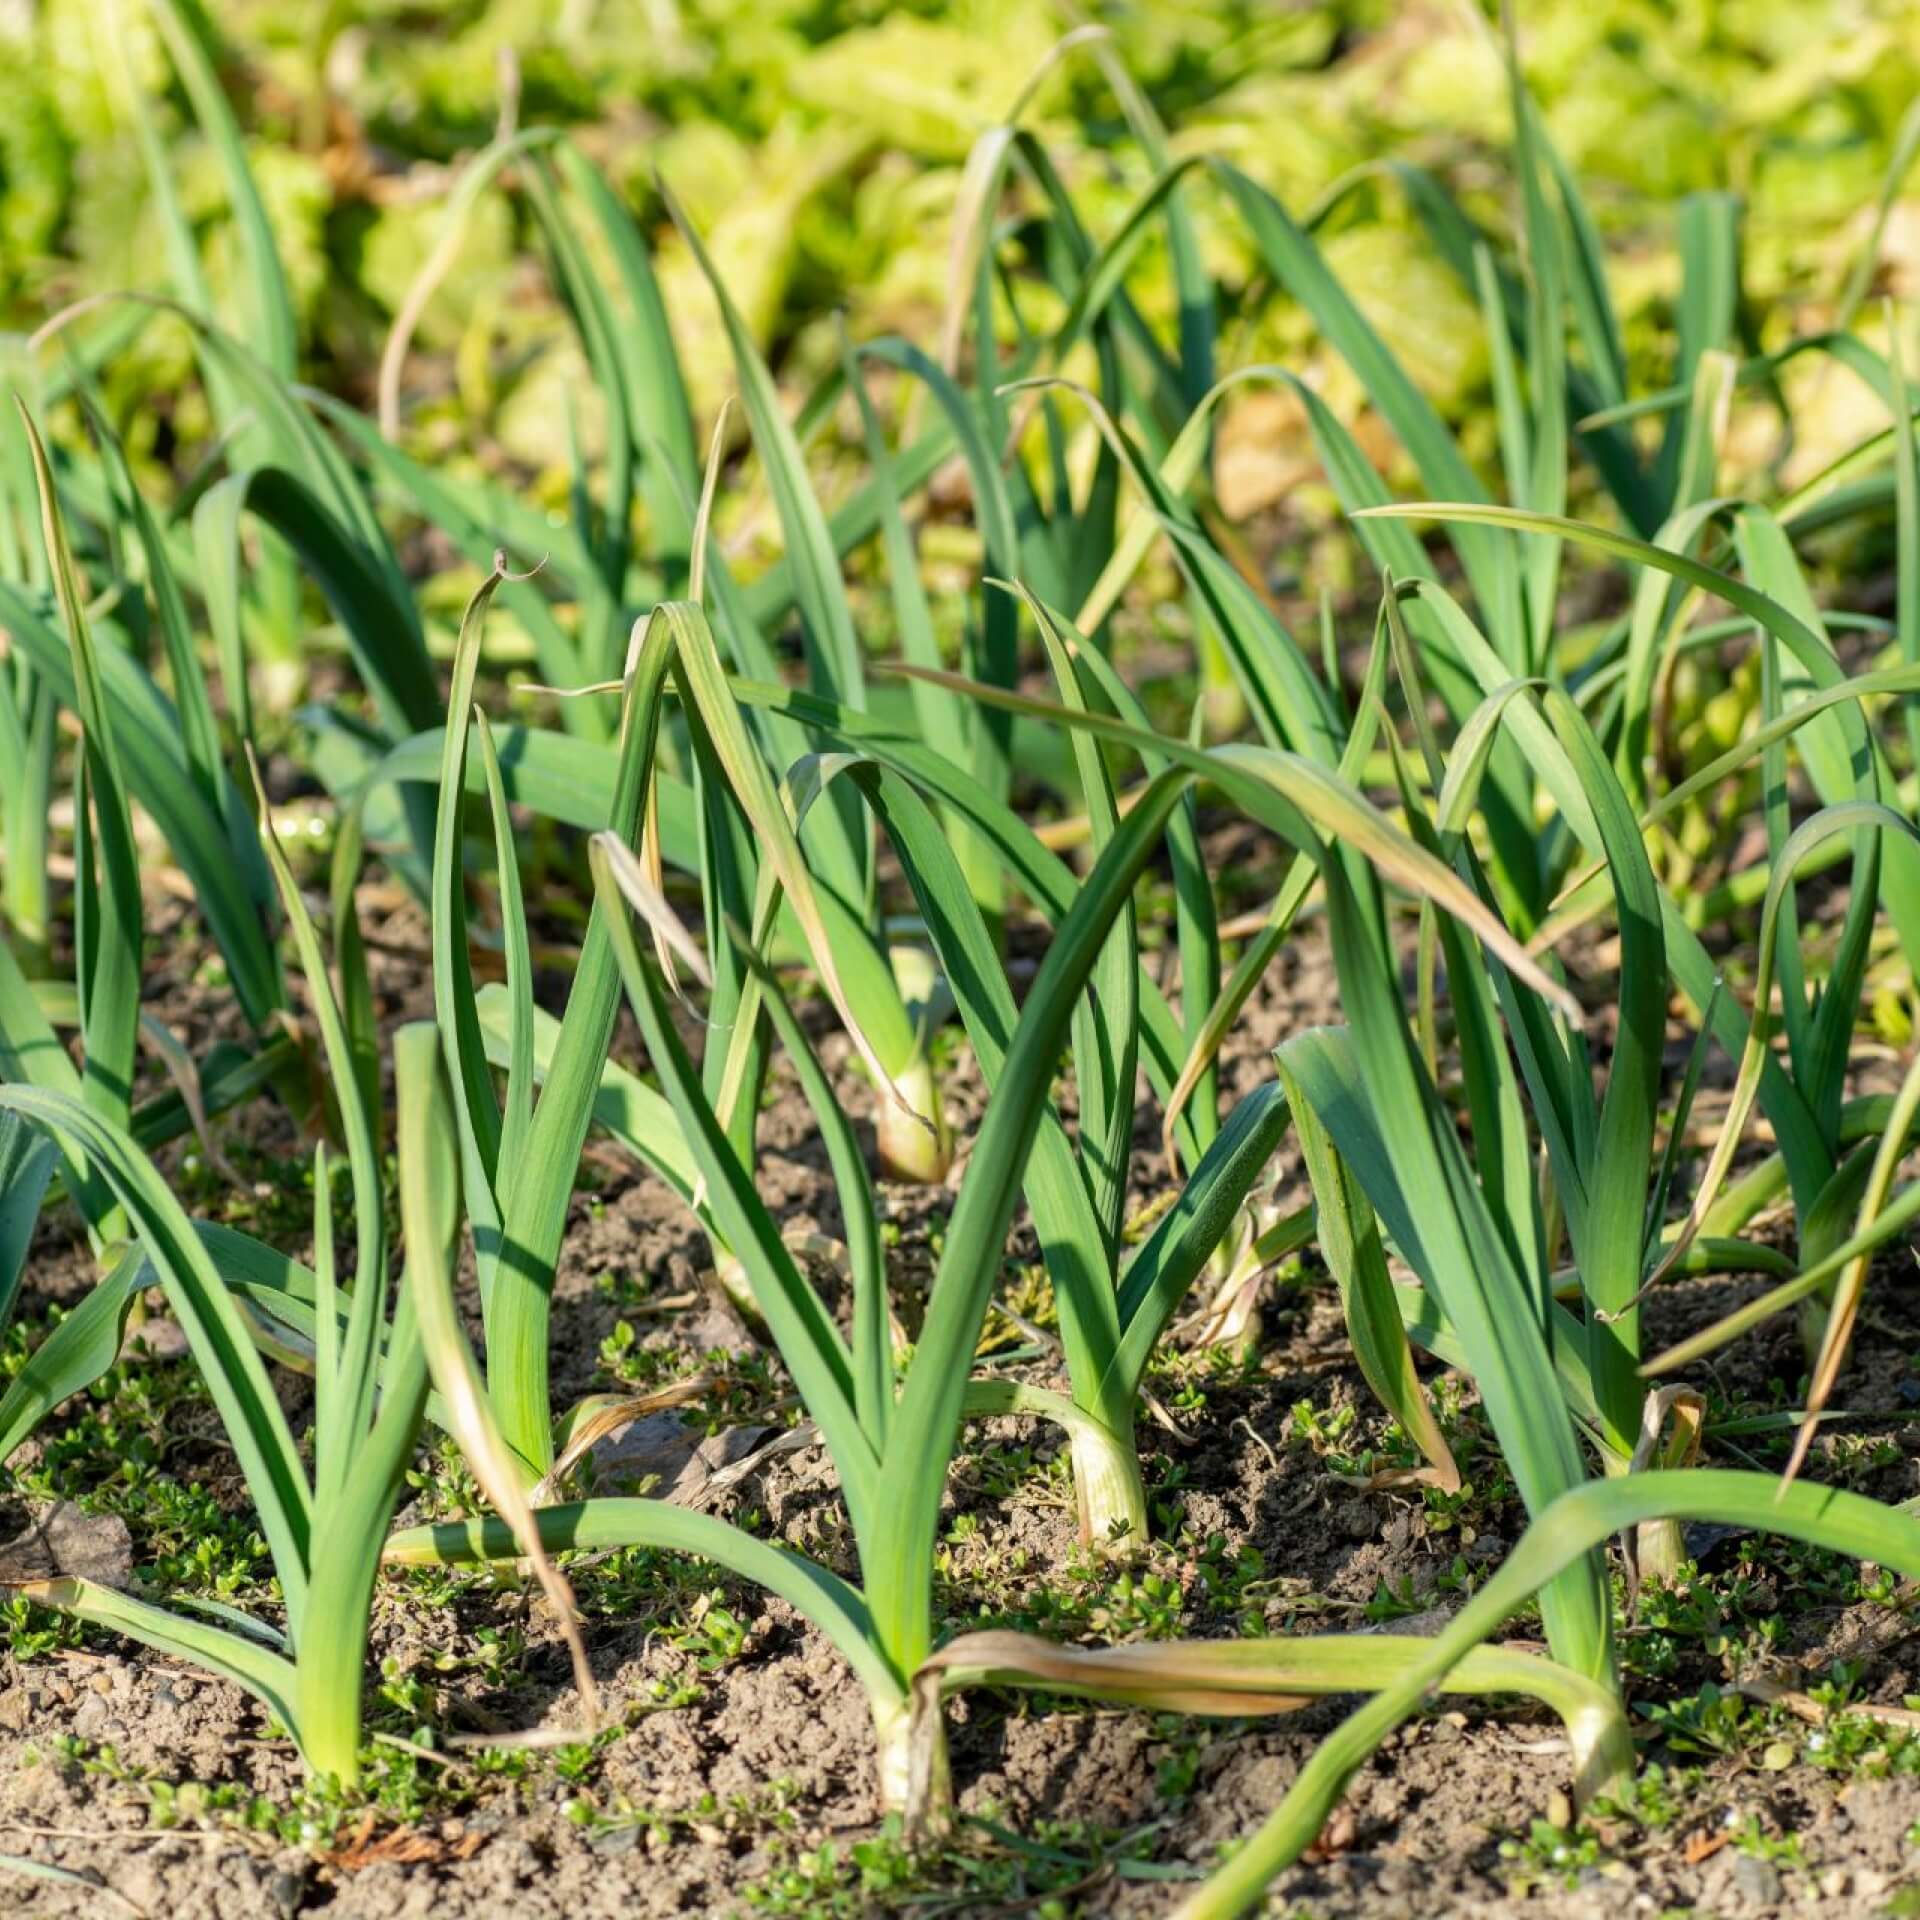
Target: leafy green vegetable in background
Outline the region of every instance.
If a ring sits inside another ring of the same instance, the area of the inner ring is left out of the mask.
[[[260,0],[230,0],[218,9],[219,68],[275,238],[305,359],[327,385],[354,393],[434,236],[452,173],[506,121],[569,127],[616,187],[649,202],[656,235],[667,226],[650,186],[656,169],[677,190],[752,332],[818,374],[835,358],[827,313],[844,305],[854,334],[931,338],[947,299],[947,238],[972,141],[1002,119],[1071,18],[1021,0],[822,9],[796,0],[695,0],[665,10],[641,0],[471,0],[421,15],[366,0],[311,13]],[[1587,191],[1609,247],[1637,387],[1667,377],[1661,326],[1676,288],[1670,208],[1685,193],[1728,188],[1744,197],[1746,291],[1774,328],[1800,331],[1843,292],[1920,71],[1920,5],[1894,0],[1840,33],[1800,0],[1674,13],[1650,0],[1533,0],[1521,9],[1522,56],[1548,132]],[[1480,164],[1510,143],[1508,92],[1500,51],[1465,6],[1333,0],[1275,11],[1252,0],[1147,0],[1100,10],[1120,60],[1177,133],[1175,151],[1223,154],[1297,208],[1343,191],[1323,243],[1354,298],[1476,446],[1490,430],[1488,371],[1473,302],[1439,265],[1383,159],[1414,159],[1456,182],[1469,215],[1504,218],[1503,174]],[[208,282],[230,322],[247,299],[248,248],[216,147],[198,131],[155,20],[133,0],[52,0],[6,15],[0,147],[0,300],[23,327],[72,295],[154,284],[153,216],[135,106],[142,99],[178,160],[180,205],[202,242]],[[524,200],[482,202],[420,334],[445,371],[413,422],[441,439],[486,441],[560,484],[568,459],[566,397],[579,352],[531,275],[536,219]],[[1148,179],[1093,59],[1055,65],[1026,115],[1043,137],[1075,132],[1067,183],[1097,231]],[[157,396],[134,453],[207,430],[197,396],[176,397],[186,353],[176,329],[153,326],[108,377],[114,411]],[[1234,313],[1260,262],[1226,222],[1204,221],[1206,263],[1222,284],[1236,363],[1286,353],[1325,364],[1296,313]],[[699,406],[711,408],[731,371],[695,261],[669,238],[660,274]],[[1155,322],[1172,314],[1171,277],[1147,311]],[[1345,412],[1358,395],[1336,379],[1329,396]]]

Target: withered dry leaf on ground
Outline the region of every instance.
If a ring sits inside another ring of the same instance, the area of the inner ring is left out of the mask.
[[[320,1855],[325,1863],[343,1871],[356,1872],[381,1864],[406,1865],[438,1865],[471,1859],[486,1842],[486,1833],[462,1827],[457,1821],[446,1821],[434,1830],[394,1826],[375,1837],[376,1815],[369,1810],[341,1845]]]

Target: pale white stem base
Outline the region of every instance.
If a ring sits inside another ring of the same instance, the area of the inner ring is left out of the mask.
[[[951,1774],[944,1716],[936,1691],[917,1712],[912,1700],[873,1701],[879,1803],[882,1814],[899,1818],[903,1838],[915,1845],[941,1838],[952,1830],[953,1816]]]
[[[1150,1533],[1144,1485],[1132,1434],[1115,1435],[1089,1421],[1077,1421],[1070,1430],[1070,1451],[1082,1543],[1101,1547],[1144,1542]]]
[[[1635,1529],[1634,1553],[1636,1573],[1640,1581],[1654,1580],[1672,1582],[1686,1558],[1682,1522],[1669,1518],[1643,1522]]]
[[[891,1089],[880,1088],[875,1113],[876,1142],[881,1169],[889,1179],[924,1185],[943,1183],[953,1162],[953,1139],[930,1061],[922,1054],[895,1077]]]

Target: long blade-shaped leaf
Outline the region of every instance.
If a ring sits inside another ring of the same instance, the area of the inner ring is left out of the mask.
[[[1178,1920],[1231,1920],[1255,1909],[1269,1880],[1310,1845],[1352,1773],[1451,1667],[1554,1575],[1623,1529],[1658,1518],[1698,1518],[1778,1533],[1893,1568],[1908,1578],[1920,1577],[1920,1520],[1905,1512],[1838,1489],[1783,1484],[1765,1474],[1696,1469],[1646,1472],[1587,1484],[1568,1493],[1535,1520],[1509,1557],[1429,1644],[1426,1656],[1349,1717],[1308,1759],[1280,1807],[1220,1872],[1178,1909]]]
[[[11,1583],[11,1590],[37,1604],[150,1645],[162,1653],[231,1680],[261,1700],[299,1742],[301,1725],[293,1665],[249,1634],[229,1631],[183,1616],[91,1580],[64,1575],[51,1579]]]
[[[777,1594],[821,1628],[870,1691],[880,1698],[904,1698],[905,1676],[894,1673],[874,1644],[868,1608],[857,1590],[826,1569],[714,1517],[654,1499],[604,1498],[540,1509],[534,1520],[546,1551],[603,1551],[643,1545],[711,1560]],[[391,1535],[384,1554],[390,1565],[423,1566],[511,1560],[524,1551],[515,1532],[499,1519],[414,1527]]]
[[[527,1495],[532,1466],[514,1453],[493,1414],[453,1296],[454,1249],[460,1221],[458,1155],[437,1028],[416,1021],[400,1029],[394,1040],[402,1221],[407,1257],[403,1283],[411,1300],[428,1369],[454,1435],[483,1491],[502,1517],[519,1549],[531,1562],[567,1637],[577,1687],[589,1721],[598,1719],[598,1697],[577,1622],[571,1590],[541,1544]]]
[[[1457,1491],[1461,1475],[1413,1365],[1411,1349],[1396,1300],[1374,1212],[1318,1116],[1312,1102],[1290,1088],[1290,1103],[1315,1199],[1318,1247],[1338,1287],[1356,1360],[1377,1397],[1439,1474],[1441,1487]],[[1283,1086],[1287,1084],[1287,1052],[1278,1055]]]
[[[99,663],[46,450],[24,402],[16,401],[29,443],[39,493],[44,541],[71,652],[83,742],[84,800],[77,805],[75,827],[82,865],[97,871],[97,887],[83,887],[76,928],[76,960],[85,1038],[84,1081],[87,1099],[107,1122],[122,1128],[129,1122],[138,1038],[143,923],[137,850]]]
[[[308,988],[314,1020],[319,1030],[347,1148],[356,1212],[356,1273],[372,1276],[376,1285],[385,1271],[385,1232],[378,1150],[371,1115],[365,1103],[350,1036],[332,990],[318,934],[271,823],[271,814],[257,764],[248,754],[262,825],[261,840],[276,883]]]
[[[128,1313],[147,1269],[145,1258],[136,1247],[125,1251],[112,1271],[99,1280],[35,1350],[0,1398],[0,1463],[4,1463],[55,1406],[99,1380],[118,1360]]]
[[[456,641],[435,823],[431,927],[435,1015],[448,1068],[462,1161],[462,1173],[480,1266],[483,1300],[491,1295],[494,1264],[501,1256],[498,1184],[503,1120],[479,1029],[469,951],[464,852],[464,810],[458,799],[465,789],[474,692],[487,607],[505,574],[504,555],[496,553],[493,567],[469,600]]]
[[[1376,1690],[1430,1657],[1431,1642],[1412,1636],[1366,1633],[1209,1642],[1157,1642],[1092,1649],[1066,1647],[1019,1632],[987,1631],[961,1635],[941,1648],[915,1677],[950,1692],[978,1684],[1056,1690],[1135,1707],[1232,1717],[1293,1710],[1329,1694]],[[1631,1781],[1634,1749],[1621,1702],[1612,1691],[1553,1661],[1520,1649],[1482,1646],[1470,1650],[1437,1684],[1451,1694],[1521,1693],[1539,1699],[1559,1713],[1567,1727],[1583,1801],[1597,1792],[1619,1791]]]
[[[834,1457],[857,1532],[873,1514],[872,1487],[877,1452],[859,1417],[851,1359],[843,1339],[813,1289],[805,1282],[706,1099],[697,1074],[676,1033],[663,990],[642,958],[624,902],[599,840],[592,849],[598,895],[631,1004],[705,1182],[708,1202],[730,1246],[746,1267],[757,1301],[808,1409]]]

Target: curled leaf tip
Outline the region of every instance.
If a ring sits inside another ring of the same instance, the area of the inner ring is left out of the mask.
[[[518,584],[532,580],[545,569],[550,559],[550,553],[543,553],[540,559],[527,569],[517,572],[509,568],[506,563],[505,549],[496,549],[494,557],[494,572],[503,584]]]
[[[623,683],[631,678],[643,647],[654,616],[651,611],[636,617],[630,629],[629,640],[622,671],[621,679]]]

